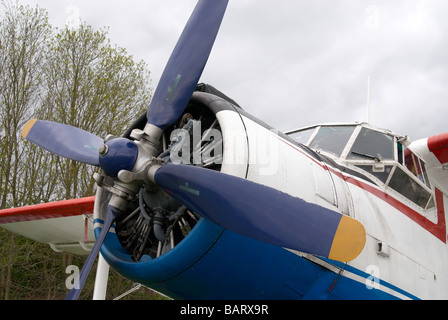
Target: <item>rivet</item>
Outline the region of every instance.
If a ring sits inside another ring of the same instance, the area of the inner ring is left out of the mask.
[[[105,145],[100,146],[98,152],[99,150],[99,154],[102,156],[105,156],[108,152],[108,145],[104,144]]]

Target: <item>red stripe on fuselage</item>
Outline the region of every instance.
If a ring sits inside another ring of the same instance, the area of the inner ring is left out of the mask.
[[[345,181],[350,183],[372,194],[384,201],[411,219],[423,228],[445,243],[447,243],[446,234],[446,224],[444,207],[443,194],[439,189],[435,188],[435,198],[437,206],[437,223],[434,223],[416,211],[406,205],[402,202],[396,199],[390,195],[364,182],[344,174],[331,168],[310,156],[298,148],[284,140],[278,138],[278,139],[301,153],[323,168],[331,171],[332,173]]]

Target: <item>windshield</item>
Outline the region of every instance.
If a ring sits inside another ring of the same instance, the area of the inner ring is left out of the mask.
[[[316,135],[310,144],[310,148],[329,152],[339,157],[340,157],[356,126],[331,126],[329,127],[321,127]]]
[[[376,160],[389,159],[394,159],[394,146],[393,137],[387,134],[373,130],[363,127],[355,141],[351,150],[346,159],[372,159]]]
[[[302,144],[307,145],[308,142],[311,136],[315,129],[315,127],[313,128],[299,131],[289,134],[288,134],[291,138],[298,142]]]

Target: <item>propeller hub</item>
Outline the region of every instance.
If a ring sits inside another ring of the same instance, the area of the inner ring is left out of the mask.
[[[107,142],[99,148],[99,160],[100,166],[107,175],[114,178],[117,177],[119,171],[124,170],[131,171],[133,168],[138,157],[138,148],[136,143],[128,139],[124,138],[116,138]]]

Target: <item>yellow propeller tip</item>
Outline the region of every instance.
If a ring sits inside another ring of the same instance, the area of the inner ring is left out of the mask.
[[[36,123],[37,119],[30,119],[25,125],[23,129],[21,134],[24,139],[26,139],[31,129],[34,125]]]
[[[366,232],[364,226],[358,221],[347,216],[343,215],[339,224],[333,240],[333,243],[330,251],[329,258],[335,260],[339,261],[346,262],[353,260],[361,253],[365,245],[366,241]]]

